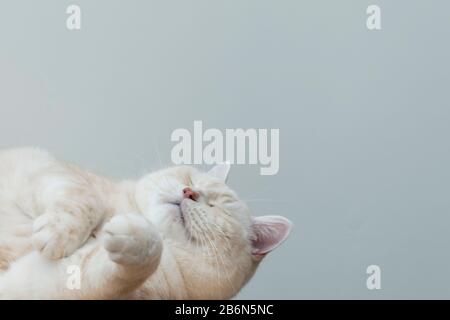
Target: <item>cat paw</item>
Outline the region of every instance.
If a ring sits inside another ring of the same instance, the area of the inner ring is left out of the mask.
[[[42,214],[33,222],[32,246],[45,257],[52,260],[57,260],[71,255],[81,244],[76,228],[71,227],[70,221],[64,221],[62,217],[54,214]]]
[[[149,221],[142,216],[137,214],[124,214],[113,217],[103,228],[104,246],[111,260],[119,264],[126,265],[142,265],[147,263],[155,258],[159,258],[162,246],[162,242],[158,231],[151,225]]]

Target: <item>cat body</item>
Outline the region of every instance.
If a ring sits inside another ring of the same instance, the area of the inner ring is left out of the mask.
[[[115,181],[83,170],[74,165],[57,160],[46,151],[34,147],[0,151],[0,298],[7,299],[227,299],[233,297],[252,276],[262,258],[286,239],[291,227],[289,220],[278,216],[252,218],[247,207],[225,183],[229,168],[226,164],[219,165],[206,173],[187,166],[172,167],[151,173],[135,181]],[[73,277],[79,275],[79,284]]]

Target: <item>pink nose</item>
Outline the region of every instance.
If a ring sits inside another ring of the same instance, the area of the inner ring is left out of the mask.
[[[199,195],[199,193],[192,190],[191,188],[187,187],[183,189],[183,196],[184,198],[188,198],[195,201],[198,199]]]

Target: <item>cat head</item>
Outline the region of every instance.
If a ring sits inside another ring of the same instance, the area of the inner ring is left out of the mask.
[[[207,172],[202,172],[192,167],[186,166],[173,167],[153,173],[143,178],[138,185],[137,198],[140,208],[155,225],[159,227],[164,238],[176,254],[177,258],[191,289],[190,297],[201,298],[232,298],[250,278],[261,260],[269,253],[278,247],[289,235],[292,225],[288,219],[280,216],[252,216],[247,206],[226,183],[230,168],[229,164],[219,164]]]

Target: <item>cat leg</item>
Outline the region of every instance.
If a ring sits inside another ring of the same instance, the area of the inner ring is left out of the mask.
[[[104,218],[106,211],[102,203],[100,195],[95,192],[86,178],[69,171],[63,171],[55,175],[43,175],[38,186],[36,193],[36,201],[38,204],[40,215],[34,220],[32,242],[34,248],[47,258],[53,260],[61,259],[70,255],[84,243],[91,235],[93,231],[101,222]]]
[[[32,252],[14,262],[6,272],[0,273],[0,299],[117,299],[126,297],[145,282],[158,267],[162,251],[162,239],[156,228],[141,215],[133,214],[117,215],[106,224],[99,239],[91,239],[81,248],[68,257],[57,261],[47,259],[37,252]]]
[[[156,227],[141,215],[135,214],[128,214],[114,216],[105,226],[102,231],[103,248],[93,250],[90,257],[86,255],[82,262],[83,277],[81,281],[81,299],[109,299],[125,297],[139,287],[155,272],[159,265],[163,248],[162,238]]]

